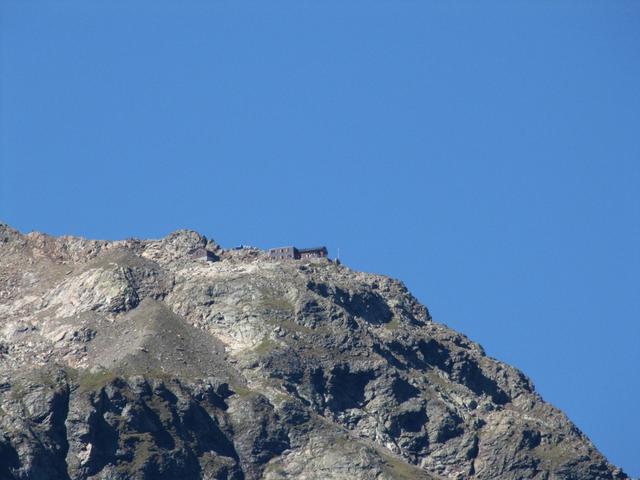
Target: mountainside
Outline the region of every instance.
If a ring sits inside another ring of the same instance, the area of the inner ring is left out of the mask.
[[[196,232],[180,230],[160,240],[97,241],[32,233],[24,235],[0,223],[0,480],[9,479],[471,479],[625,479],[626,475],[610,464],[562,412],[543,401],[522,372],[486,356],[479,345],[432,319],[401,282],[384,276],[355,272],[326,259],[273,261],[258,249],[225,250]],[[202,246],[215,254],[213,261],[193,258],[192,253]]]

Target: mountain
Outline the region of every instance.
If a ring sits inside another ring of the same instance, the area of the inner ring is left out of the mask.
[[[252,248],[226,250],[194,231],[177,231],[160,240],[99,241],[32,233],[26,235],[0,224],[0,479],[62,480],[67,479],[517,479],[624,479],[628,476],[608,462],[562,412],[542,400],[527,377],[514,368],[486,356],[480,345],[435,321],[400,281],[379,275],[356,272],[329,259],[271,260],[265,252]],[[212,254],[200,259],[203,248]]]

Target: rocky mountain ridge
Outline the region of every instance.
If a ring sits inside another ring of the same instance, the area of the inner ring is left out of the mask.
[[[625,479],[625,473],[610,464],[560,411],[543,401],[522,372],[486,356],[479,344],[435,321],[400,282],[385,276],[356,272],[328,260],[272,260],[259,249],[226,250],[194,231],[177,231],[160,240],[99,241],[19,232],[0,224],[0,479],[567,479]],[[203,247],[215,253],[215,261],[194,260],[191,253]]]

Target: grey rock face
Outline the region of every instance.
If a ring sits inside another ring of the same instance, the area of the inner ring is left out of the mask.
[[[542,400],[522,372],[486,356],[479,345],[433,320],[400,282],[383,276],[356,272],[325,259],[273,261],[258,249],[225,250],[196,232],[178,231],[161,240],[92,241],[79,238],[20,233],[0,224],[0,479],[405,479],[626,479],[561,412]],[[215,253],[214,262],[194,258],[192,252],[204,248]]]

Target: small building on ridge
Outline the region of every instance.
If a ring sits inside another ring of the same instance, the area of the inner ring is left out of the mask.
[[[326,258],[328,255],[328,251],[325,246],[310,248],[299,249],[292,246],[283,247],[273,248],[268,250],[269,257],[275,259],[297,259],[320,258]]]
[[[214,261],[218,260],[217,256],[212,252],[203,247],[199,247],[190,254],[191,258],[194,259],[206,261]]]

